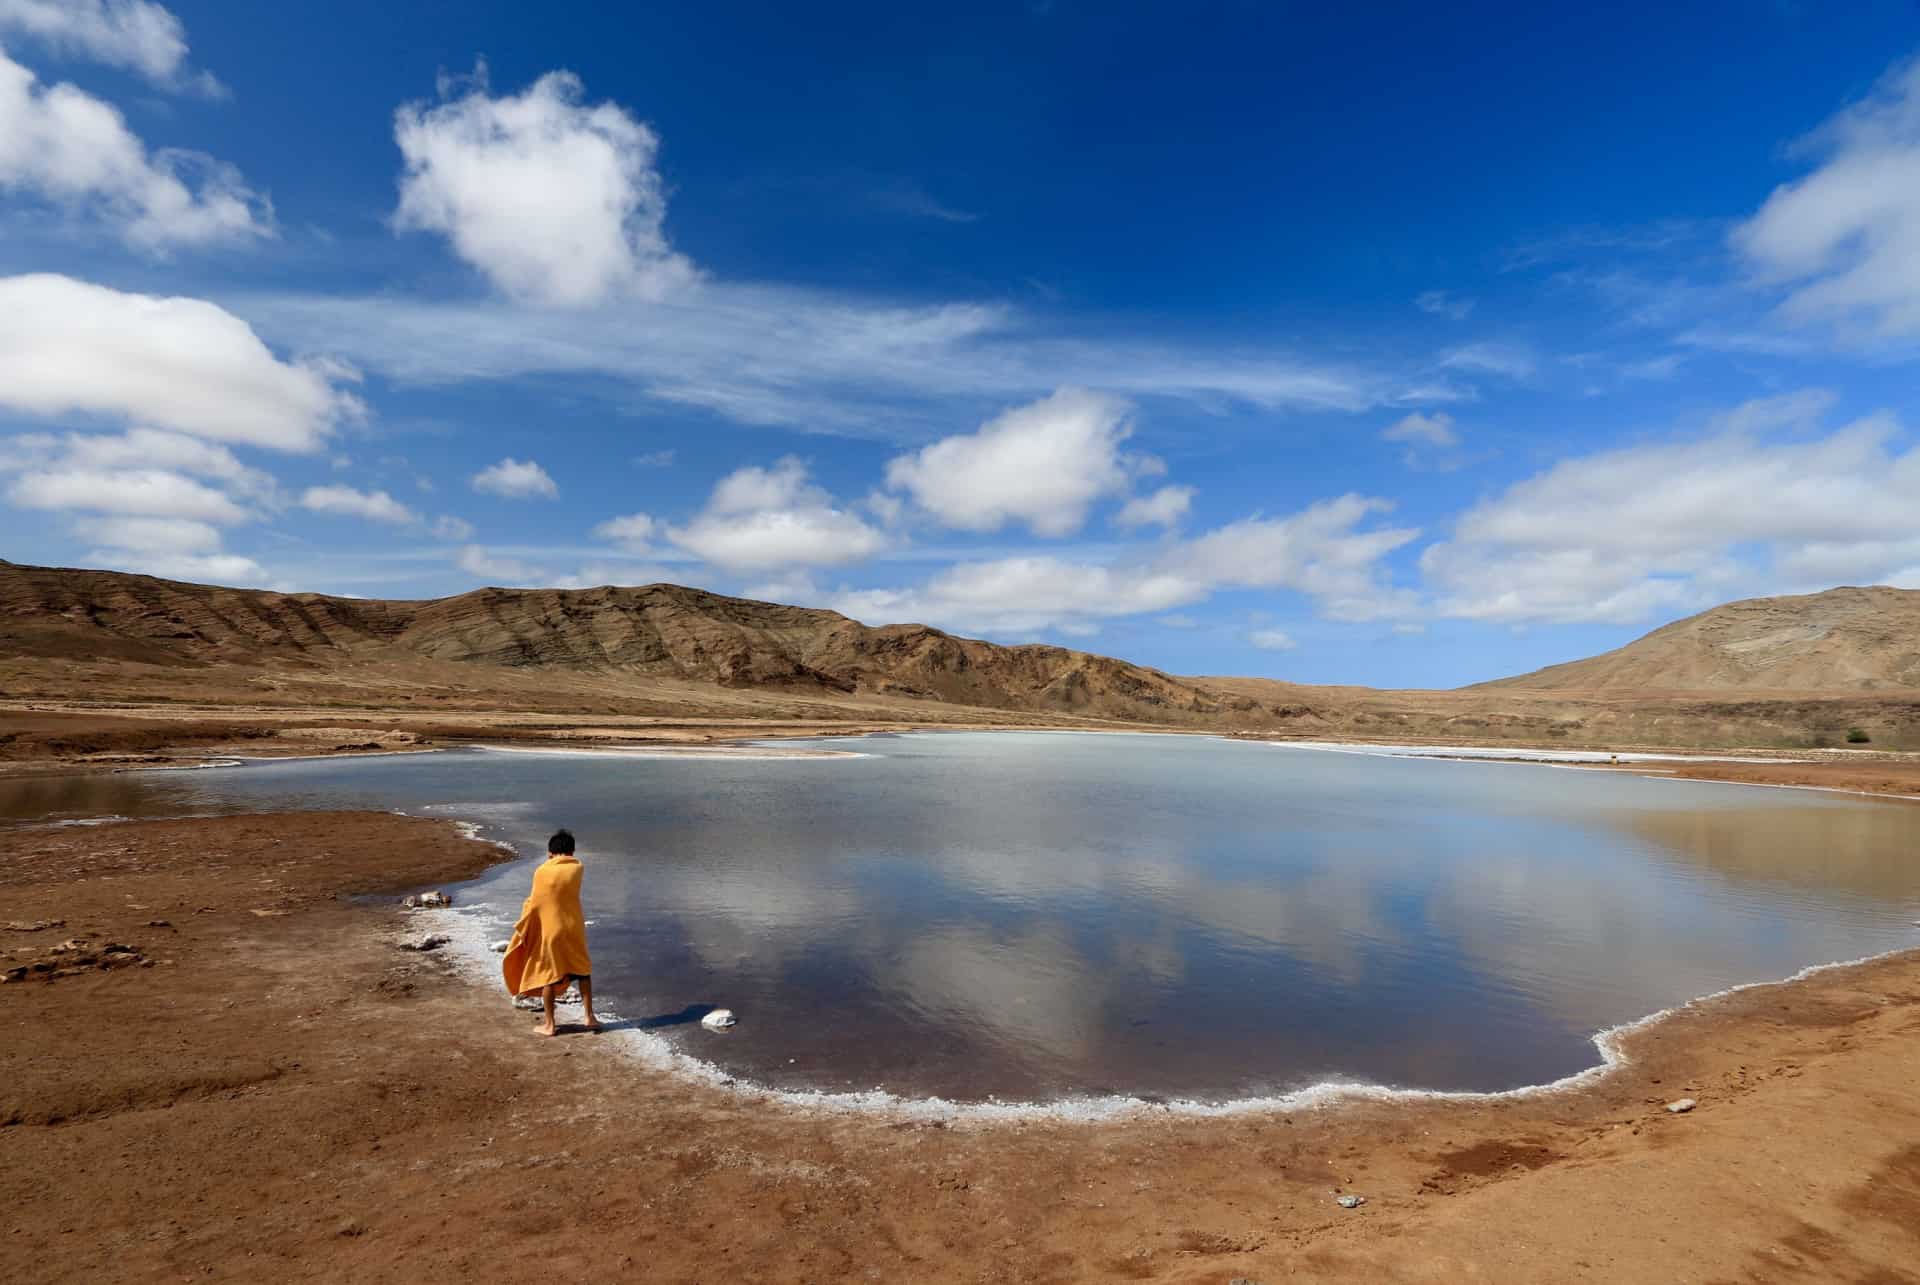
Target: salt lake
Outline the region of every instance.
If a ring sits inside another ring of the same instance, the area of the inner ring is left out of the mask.
[[[1595,1033],[1708,992],[1920,943],[1920,804],[1532,765],[1363,756],[1199,737],[1026,733],[931,733],[783,744],[853,752],[857,756],[687,758],[466,749],[397,757],[260,762],[226,768],[0,782],[0,816],[16,822],[361,806],[472,820],[523,857],[452,891],[475,933],[504,937],[549,830],[565,824],[580,837],[597,993],[607,1008],[729,1075],[774,1088],[1043,1103],[1116,1097],[1217,1102],[1274,1096],[1326,1081],[1488,1092],[1553,1081],[1596,1064]],[[709,1004],[734,1009],[740,1024],[721,1035],[690,1021]]]

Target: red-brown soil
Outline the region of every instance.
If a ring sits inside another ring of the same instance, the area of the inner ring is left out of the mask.
[[[149,961],[0,985],[0,1281],[319,1280],[995,1281],[1814,1282],[1920,1281],[1920,952],[1700,1004],[1630,1037],[1631,1065],[1585,1090],[1497,1102],[1378,1103],[1213,1121],[1156,1117],[1123,1124],[928,1125],[798,1112],[636,1069],[603,1038],[536,1040],[502,996],[452,976],[440,958],[392,948],[404,912],[335,898],[460,878],[498,855],[440,823],[379,814],[305,814],[0,832],[0,920],[60,926],[0,933],[12,961],[46,958],[61,940],[128,946]],[[1335,1189],[1367,1196],[1359,1210],[1337,1208]],[[1671,1116],[1661,1104],[1685,1095],[1700,1107]]]

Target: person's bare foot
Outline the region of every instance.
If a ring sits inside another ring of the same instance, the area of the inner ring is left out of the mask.
[[[588,1018],[584,1024],[586,1030],[590,1033],[599,1033],[604,1029],[601,1023],[595,1018]]]
[[[535,1022],[533,1033],[537,1036],[546,1037],[553,1037],[557,1035],[557,1030],[555,1026],[544,1021]]]

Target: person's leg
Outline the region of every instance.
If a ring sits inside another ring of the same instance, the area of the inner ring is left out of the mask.
[[[550,984],[542,988],[541,993],[543,1008],[543,1018],[536,1026],[536,1033],[545,1036],[552,1036],[556,1034],[555,1015],[555,1002],[561,984]]]
[[[583,1007],[586,1028],[590,1031],[597,1031],[601,1028],[594,1012],[593,1007],[590,975],[580,975],[575,978],[579,990]]]

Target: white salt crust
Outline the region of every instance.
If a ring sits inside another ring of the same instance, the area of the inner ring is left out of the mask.
[[[891,1120],[966,1125],[990,1125],[1041,1122],[1096,1124],[1171,1117],[1216,1118],[1268,1115],[1330,1108],[1349,1102],[1497,1101],[1525,1099],[1580,1089],[1596,1083],[1631,1062],[1622,1045],[1626,1037],[1668,1017],[1746,990],[1791,984],[1830,970],[1852,967],[1908,952],[1909,947],[1853,959],[1813,965],[1782,979],[1738,984],[1597,1032],[1591,1037],[1601,1059],[1597,1064],[1551,1082],[1489,1092],[1418,1089],[1343,1080],[1322,1081],[1285,1093],[1212,1102],[1189,1099],[1150,1100],[1124,1095],[1071,1098],[1048,1102],[1013,1101],[957,1102],[938,1097],[907,1097],[880,1088],[864,1091],[780,1090],[761,1084],[679,1050],[659,1034],[622,1025],[624,1019],[598,994],[595,1003],[606,1029],[599,1037],[643,1068],[782,1108],[803,1111],[871,1115]],[[489,945],[511,921],[486,902],[415,914],[435,914],[435,928],[453,939],[444,949],[462,975],[482,986],[500,988],[499,961]],[[480,839],[480,825],[462,822],[462,831]],[[481,839],[511,851],[512,845]]]

